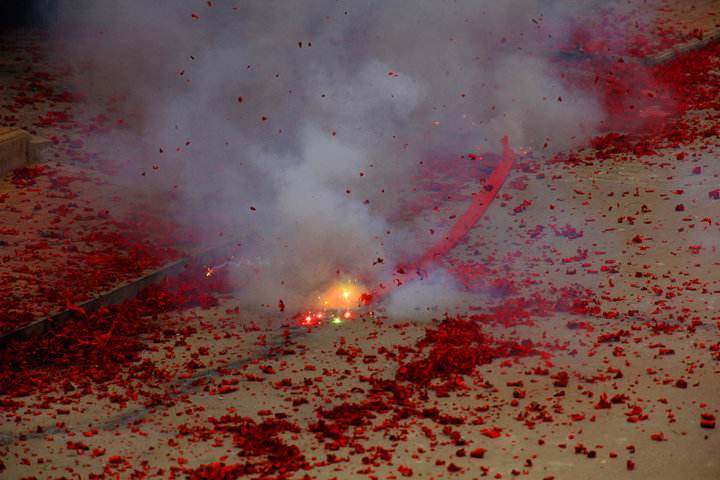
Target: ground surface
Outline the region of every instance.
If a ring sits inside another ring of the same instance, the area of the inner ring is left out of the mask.
[[[593,146],[545,159],[540,153],[520,158],[500,194],[468,238],[443,262],[466,287],[452,319],[425,322],[385,317],[381,305],[351,321],[305,328],[274,308],[256,309],[239,304],[220,273],[207,278],[203,265],[125,305],[78,316],[43,339],[12,342],[0,352],[0,474],[10,478],[38,477],[203,478],[271,477],[312,478],[673,478],[720,479],[720,438],[714,421],[720,413],[720,296],[720,163],[718,159],[718,47],[709,45],[702,59],[670,70],[699,74],[681,79],[694,93],[682,97],[687,110],[662,122],[668,127],[594,139]],[[14,320],[21,311],[34,317],[174,258],[177,236],[155,226],[151,211],[144,209],[153,228],[128,227],[131,203],[112,213],[113,198],[133,192],[129,185],[114,185],[112,175],[82,166],[86,150],[76,142],[91,132],[61,121],[33,127],[55,142],[52,160],[40,170],[19,172],[0,186],[3,306]],[[414,213],[439,230],[452,225],[452,215],[461,213],[476,186],[447,172],[428,179],[427,191],[464,193],[432,210],[432,199],[419,196]],[[8,109],[16,95],[8,85],[27,84],[23,66],[1,81],[4,122],[28,128],[64,103]],[[20,54],[4,52],[4,63],[37,61],[30,38]],[[39,286],[69,283],[77,297],[44,293]],[[155,250],[129,254],[159,238],[174,239]],[[106,231],[107,237],[84,239],[90,232]]]
[[[97,141],[108,128],[109,119],[87,116],[67,86],[67,73],[39,58],[44,38],[38,33],[20,33],[4,43],[0,51],[0,114],[3,125],[18,127],[53,141],[44,153],[45,163],[18,170],[0,181],[0,320],[0,334],[7,333],[49,313],[65,309],[68,304],[79,303],[181,256],[195,245],[193,237],[155,207],[160,202],[156,194],[149,194],[114,175],[122,165],[94,161],[98,155],[84,144]]]

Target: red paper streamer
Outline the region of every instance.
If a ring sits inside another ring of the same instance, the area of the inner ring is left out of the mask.
[[[508,137],[504,136],[501,140],[503,151],[502,159],[489,178],[482,189],[475,196],[474,201],[451,228],[443,239],[425,252],[416,266],[419,270],[424,270],[438,259],[445,255],[464,239],[486,211],[509,174],[516,157],[510,146]]]
[[[502,159],[490,176],[488,180],[477,193],[472,203],[445,235],[443,239],[427,250],[416,263],[405,266],[398,269],[399,278],[395,278],[395,287],[404,284],[402,278],[408,279],[413,273],[424,271],[454,248],[459,242],[463,240],[480,219],[490,205],[504,183],[512,168],[516,157],[510,146],[508,137],[504,136],[501,141],[503,149]],[[369,304],[377,301],[388,295],[393,288],[381,285],[369,294],[365,294],[360,298],[364,303]]]

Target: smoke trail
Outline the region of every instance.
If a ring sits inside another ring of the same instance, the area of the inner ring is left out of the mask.
[[[142,188],[176,193],[166,205],[167,211],[213,238],[220,230],[241,232],[247,257],[263,259],[253,268],[237,268],[236,276],[244,294],[254,303],[276,304],[280,297],[291,307],[301,306],[308,294],[335,278],[349,276],[371,283],[388,276],[395,264],[418,256],[433,240],[419,235],[411,223],[390,222],[401,200],[411,195],[419,161],[440,153],[452,159],[460,152],[497,150],[498,140],[507,133],[515,146],[537,147],[548,141],[557,149],[584,142],[604,118],[596,100],[562,83],[553,53],[580,18],[591,13],[597,1],[569,7],[561,1],[521,0],[510,2],[447,1],[349,2],[325,0],[303,2],[259,1],[68,1],[62,2],[55,51],[73,65],[76,88],[88,96],[85,108],[102,110],[110,103],[126,124],[97,140],[106,158],[125,159],[117,173]]]

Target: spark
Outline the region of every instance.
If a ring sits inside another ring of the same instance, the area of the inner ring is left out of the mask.
[[[217,271],[222,269],[230,265],[237,265],[240,263],[234,260],[234,257],[232,257],[226,261],[216,265],[208,266],[206,268],[205,276],[208,278],[213,276]]]
[[[350,280],[334,284],[315,297],[317,300],[317,307],[308,311],[299,317],[300,324],[304,326],[317,326],[326,321],[334,325],[339,325],[356,317],[353,309],[361,306],[365,288],[361,285]]]
[[[360,284],[350,281],[345,281],[333,285],[317,296],[320,308],[324,310],[339,310],[346,311],[356,307],[360,304],[362,294],[366,289]]]

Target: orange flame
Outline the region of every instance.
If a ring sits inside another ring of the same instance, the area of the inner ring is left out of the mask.
[[[319,305],[322,310],[349,310],[358,307],[361,302],[361,297],[366,290],[360,285],[356,283],[347,281],[333,285],[318,296]]]

